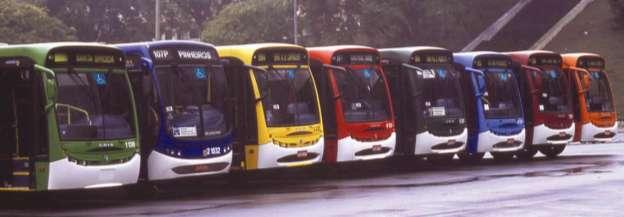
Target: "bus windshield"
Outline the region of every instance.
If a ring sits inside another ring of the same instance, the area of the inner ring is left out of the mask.
[[[254,75],[259,87],[267,125],[269,127],[293,126],[311,124],[319,122],[319,118],[316,93],[310,71],[306,68],[271,68],[266,72],[255,70]]]
[[[449,65],[431,65],[420,65],[424,71],[423,72],[423,89],[425,108],[424,115],[429,118],[448,117],[463,117],[463,105],[461,89],[459,81],[459,73],[454,68]]]
[[[550,69],[545,69],[541,75],[542,81],[542,91],[540,97],[540,106],[539,110],[545,112],[570,112],[569,100],[569,96],[570,92],[563,72],[555,68]]]
[[[110,69],[92,70],[87,71],[70,69],[72,70],[59,69],[55,70],[58,87],[58,98],[55,107],[55,111],[61,140],[101,140],[124,139],[133,137],[135,132],[134,125],[134,115],[130,98],[129,84],[124,73],[110,72]]]
[[[347,122],[354,122],[377,121],[388,120],[390,112],[388,102],[386,89],[384,80],[379,71],[373,67],[369,67],[354,70],[349,68],[345,71],[333,73],[340,93],[343,109],[344,117]]]
[[[515,76],[514,76],[510,69],[502,68],[489,68],[485,70],[486,91],[484,94],[483,101],[486,118],[514,118],[520,116],[520,108],[521,108],[519,92]]]
[[[228,127],[224,111],[225,92],[226,90],[223,68],[219,67],[211,67],[203,65],[180,65],[176,66],[160,66],[155,69],[158,80],[160,95],[164,111],[164,117],[168,133],[176,139],[187,139],[187,140],[212,138],[222,136],[227,133]]]
[[[590,85],[585,98],[588,111],[593,112],[613,112],[613,103],[612,99],[611,90],[605,73],[601,71],[590,71]]]

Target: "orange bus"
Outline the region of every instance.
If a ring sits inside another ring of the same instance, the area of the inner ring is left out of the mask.
[[[562,54],[564,69],[570,76],[569,81],[573,90],[576,95],[573,99],[574,104],[578,106],[573,110],[576,128],[574,141],[589,142],[611,142],[615,136],[617,127],[616,118],[617,114],[615,109],[612,91],[605,68],[605,62],[604,58],[597,54],[589,53],[570,53],[568,54]]]

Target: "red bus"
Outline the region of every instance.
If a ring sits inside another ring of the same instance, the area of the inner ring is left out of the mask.
[[[526,136],[524,148],[516,153],[516,156],[521,159],[530,159],[536,154],[538,150],[548,157],[557,157],[573,139],[575,128],[572,111],[572,92],[569,86],[568,77],[563,71],[562,66],[562,59],[560,54],[549,51],[537,50],[521,51],[506,53],[510,55],[513,61],[520,64],[521,69],[516,71],[518,73],[518,80],[524,104]]]
[[[362,46],[330,46],[322,47],[308,48],[309,56],[311,60],[312,69],[319,90],[325,134],[324,162],[329,163],[364,160],[382,159],[393,155],[396,141],[393,110],[388,86],[385,75],[380,64],[379,52],[374,48]]]

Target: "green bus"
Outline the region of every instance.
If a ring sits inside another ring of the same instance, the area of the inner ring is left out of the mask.
[[[110,46],[94,43],[84,43],[64,42],[36,44],[0,46],[0,191],[36,191],[97,188],[112,187],[136,183],[139,175],[140,161],[137,118],[133,95],[125,66],[125,57],[121,50]]]

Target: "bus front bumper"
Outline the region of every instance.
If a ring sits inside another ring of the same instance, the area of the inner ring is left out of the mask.
[[[201,159],[191,159],[177,158],[160,153],[156,151],[152,151],[148,159],[148,176],[149,180],[162,180],[186,177],[209,175],[219,174],[228,172],[232,161],[232,151],[224,155],[218,157]]]
[[[466,128],[460,134],[453,136],[444,137],[436,136],[428,132],[424,132],[416,135],[415,155],[438,154],[451,154],[460,152],[466,148],[468,132]]]
[[[536,146],[545,145],[565,145],[569,143],[573,140],[574,136],[575,129],[575,125],[573,122],[570,127],[565,129],[553,129],[548,127],[543,124],[534,127],[533,134],[532,145]]]
[[[396,134],[394,131],[388,138],[383,140],[377,141],[372,141],[368,142],[358,141],[349,136],[345,138],[338,140],[337,157],[337,162],[353,161],[360,160],[368,160],[381,159],[386,158],[390,156],[394,153],[396,142]]]
[[[139,154],[135,154],[130,160],[124,163],[109,165],[105,165],[83,166],[69,161],[67,157],[50,163],[49,171],[48,188],[50,190],[56,190],[79,189],[84,188],[88,189],[93,188],[98,188],[115,187],[124,185],[137,183],[139,174],[141,158]]]
[[[481,153],[490,152],[514,152],[519,150],[523,148],[525,139],[525,128],[519,133],[514,135],[504,136],[495,134],[490,131],[483,132],[479,134],[477,152]]]
[[[586,142],[600,142],[605,143],[612,142],[615,137],[615,135],[617,131],[617,123],[610,127],[599,127],[591,123],[588,123],[582,126],[582,134],[581,141]]]
[[[265,144],[259,145],[258,149],[257,164],[257,169],[263,169],[283,167],[294,167],[310,165],[320,162],[322,160],[322,156],[324,149],[324,139],[322,136],[315,144],[303,147],[294,147],[290,148],[282,147],[271,142]]]

